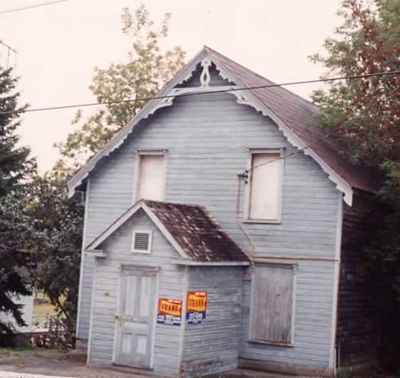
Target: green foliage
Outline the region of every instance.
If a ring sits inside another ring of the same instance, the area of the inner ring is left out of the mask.
[[[399,126],[400,112],[400,74],[349,80],[331,84],[326,90],[314,92],[314,101],[320,106],[322,125],[342,146],[344,151],[359,164],[383,168],[387,161],[396,162],[400,161],[400,130]],[[369,8],[360,0],[345,0],[340,13],[344,19],[343,25],[336,29],[336,38],[330,38],[325,41],[325,55],[317,54],[312,57],[313,60],[324,64],[330,74],[334,73],[348,77],[400,70],[400,27],[400,0],[375,0],[375,6]]]
[[[83,117],[82,111],[78,111],[72,123],[75,128],[68,136],[66,141],[58,145],[62,158],[55,167],[58,172],[70,172],[77,169],[86,159],[95,153],[105,145],[117,131],[127,124],[130,119],[136,114],[146,101],[131,101],[131,100],[147,98],[155,95],[163,84],[169,80],[183,64],[185,53],[180,47],[164,50],[160,47],[168,35],[170,14],[165,14],[160,26],[156,26],[145,6],[142,4],[132,12],[127,8],[123,9],[122,18],[122,32],[133,41],[127,63],[112,64],[106,69],[96,68],[94,78],[90,88],[98,102],[105,103],[104,108],[86,118]]]
[[[0,199],[0,312],[4,314],[10,315],[18,326],[22,326],[26,325],[22,317],[22,305],[15,304],[15,298],[22,295],[23,296],[31,294],[31,278],[30,274],[31,268],[30,255],[24,248],[24,240],[30,239],[31,231],[28,218],[23,213],[19,196],[11,194]],[[13,323],[7,324],[4,322],[0,322],[0,347],[12,344]]]
[[[23,240],[29,239],[31,232],[29,221],[22,211],[21,200],[23,196],[23,181],[27,179],[35,167],[35,162],[28,159],[29,149],[17,146],[19,139],[16,133],[19,122],[19,117],[26,107],[19,108],[17,104],[19,95],[15,90],[17,80],[13,78],[11,69],[5,70],[0,69],[0,207],[0,312],[11,315],[19,326],[23,326],[24,322],[21,315],[21,306],[14,303],[17,296],[30,294],[29,255],[24,248]],[[13,330],[11,325],[0,322],[0,343],[6,344],[11,339],[5,335],[11,336]]]
[[[344,153],[358,164],[380,170],[385,182],[378,196],[379,204],[379,213],[371,215],[381,220],[370,235],[365,252],[365,267],[370,278],[370,289],[372,303],[375,307],[382,338],[380,345],[381,349],[381,363],[393,370],[399,366],[400,348],[400,166],[400,74],[391,75],[353,80],[349,79],[330,84],[328,88],[314,93],[314,101],[321,107],[321,122],[326,131],[342,148]],[[344,0],[341,11],[344,22],[337,30],[335,38],[330,38],[325,41],[325,55],[317,54],[311,58],[315,61],[324,64],[329,74],[337,74],[345,76],[353,76],[400,70],[400,0],[374,0],[370,6],[362,0]]]
[[[44,292],[55,307],[58,318],[63,321],[70,335],[74,335],[79,281],[80,259],[80,252],[82,240],[82,227],[83,209],[78,198],[68,199],[66,191],[65,181],[53,174],[48,174],[42,177],[36,175],[29,187],[29,195],[25,204],[25,212],[33,224],[33,238],[29,248],[35,268],[33,272],[33,280],[35,287]]]
[[[29,149],[25,147],[18,147],[19,138],[16,133],[16,130],[20,124],[19,117],[24,111],[27,106],[18,107],[17,102],[20,94],[14,90],[18,80],[12,76],[12,69],[5,70],[0,68],[0,160],[0,197],[5,195],[16,188],[30,172],[34,166],[34,161],[28,159]]]

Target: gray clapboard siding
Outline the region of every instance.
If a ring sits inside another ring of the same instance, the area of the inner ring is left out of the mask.
[[[240,306],[242,298],[242,280],[243,268],[237,267],[208,268],[204,267],[191,267],[188,272],[188,291],[208,291],[208,307],[206,320],[199,324],[186,324],[183,342],[182,369],[184,376],[198,376],[202,374],[215,374],[225,370],[237,367],[238,360],[241,320]]]
[[[141,149],[167,149],[167,176],[166,201],[204,205],[231,237],[244,249],[251,252],[247,239],[237,225],[236,212],[236,200],[238,183],[237,174],[243,172],[248,166],[249,148],[285,148],[285,153],[290,154],[294,151],[270,119],[264,117],[246,105],[238,105],[231,94],[216,94],[176,99],[173,107],[163,109],[137,127],[123,146],[102,163],[90,177],[89,209],[87,220],[86,245],[132,203],[134,197],[136,150]],[[262,257],[275,256],[335,258],[335,251],[339,193],[314,161],[300,153],[285,159],[282,195],[282,220],[280,224],[243,224],[255,247],[255,255]],[[278,349],[268,346],[255,346],[247,342],[248,328],[247,319],[243,323],[241,349],[246,357],[275,358],[282,360],[292,359],[303,364],[309,363],[325,367],[328,363],[330,341],[334,280],[333,262],[299,261],[296,296],[300,299],[296,306],[296,323],[304,329],[304,333],[314,334],[327,342],[323,346],[307,344],[310,351],[306,353],[300,338],[295,333],[295,347],[288,349]],[[92,262],[85,256],[80,302],[79,337],[87,338],[89,325],[89,310],[91,298]],[[245,184],[241,182],[240,219],[243,215]],[[326,302],[312,307],[312,312],[307,309],[320,298]],[[312,324],[326,324],[326,329],[315,330]],[[249,307],[249,294],[244,299]]]
[[[299,262],[296,270],[294,336],[294,347],[278,347],[271,345],[249,343],[249,331],[251,282],[247,281],[244,290],[243,324],[242,331],[241,357],[248,359],[258,359],[271,362],[289,363],[318,368],[329,368],[330,346],[332,335],[331,323],[333,308],[332,302],[334,283],[334,266],[332,262],[308,262]],[[314,280],[304,281],[306,276],[314,276]]]
[[[107,240],[103,243],[102,247],[108,258],[96,260],[94,296],[92,315],[91,336],[88,360],[89,364],[111,364],[113,360],[113,353],[115,338],[115,318],[118,303],[120,270],[121,265],[140,265],[159,266],[160,270],[158,274],[159,297],[183,299],[185,287],[184,268],[177,265],[172,265],[170,260],[178,257],[177,253],[143,212],[140,212],[124,225]],[[179,354],[181,339],[181,327],[156,324],[154,338],[154,353],[157,357],[153,362],[154,371],[162,375],[174,376],[177,372],[180,359]],[[152,230],[152,249],[150,255],[131,253],[133,230]]]

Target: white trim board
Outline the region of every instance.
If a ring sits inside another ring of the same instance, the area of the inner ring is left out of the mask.
[[[334,272],[333,300],[332,303],[332,314],[331,337],[330,355],[329,362],[329,367],[335,371],[337,367],[336,354],[336,339],[337,327],[338,307],[340,275],[341,259],[342,239],[343,217],[343,199],[341,195],[339,195],[339,199],[337,219],[336,238]]]
[[[186,260],[176,260],[173,262],[177,265],[190,266],[197,266],[195,267],[202,266],[248,266],[251,264],[250,262],[242,261],[237,262],[233,261],[221,261],[211,262],[203,261],[205,262],[200,261]]]
[[[89,203],[90,187],[90,179],[87,182],[87,189],[85,195],[85,202],[83,220],[83,230],[82,237],[81,256],[80,266],[79,283],[78,298],[77,308],[77,312],[76,325],[75,336],[79,339],[78,333],[80,328],[81,310],[81,306],[80,301],[82,297],[83,278],[84,264],[84,258],[85,250],[84,246],[86,241],[87,232],[88,212]]]

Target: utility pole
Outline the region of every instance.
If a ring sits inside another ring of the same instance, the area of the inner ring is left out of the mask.
[[[13,54],[14,56],[14,63],[13,68],[15,68],[16,64],[16,60],[17,52],[16,50],[6,43],[4,41],[0,40],[0,45],[4,46],[7,50],[6,57],[6,68],[8,69],[10,66],[11,55]]]

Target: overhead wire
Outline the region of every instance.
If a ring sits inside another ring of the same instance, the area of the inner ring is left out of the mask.
[[[54,5],[60,3],[70,1],[68,0],[53,0],[55,1],[51,1],[34,4],[25,6],[24,7],[1,10],[0,11],[0,15],[14,13],[27,10],[33,9],[46,6]]]
[[[25,113],[61,110],[76,108],[91,107],[96,106],[111,105],[134,102],[145,102],[153,100],[157,100],[203,95],[208,95],[222,93],[226,93],[250,90],[264,89],[282,87],[319,83],[324,82],[330,82],[344,80],[356,80],[374,77],[391,76],[400,75],[400,70],[396,70],[394,71],[389,71],[366,74],[349,76],[339,76],[330,78],[326,78],[306,80],[287,82],[268,84],[254,86],[236,87],[231,87],[224,89],[212,90],[197,92],[163,95],[121,100],[117,101],[103,102],[97,102],[81,103],[65,105],[29,108],[24,111]],[[5,114],[14,113],[11,111],[9,112],[0,112],[0,114]]]

